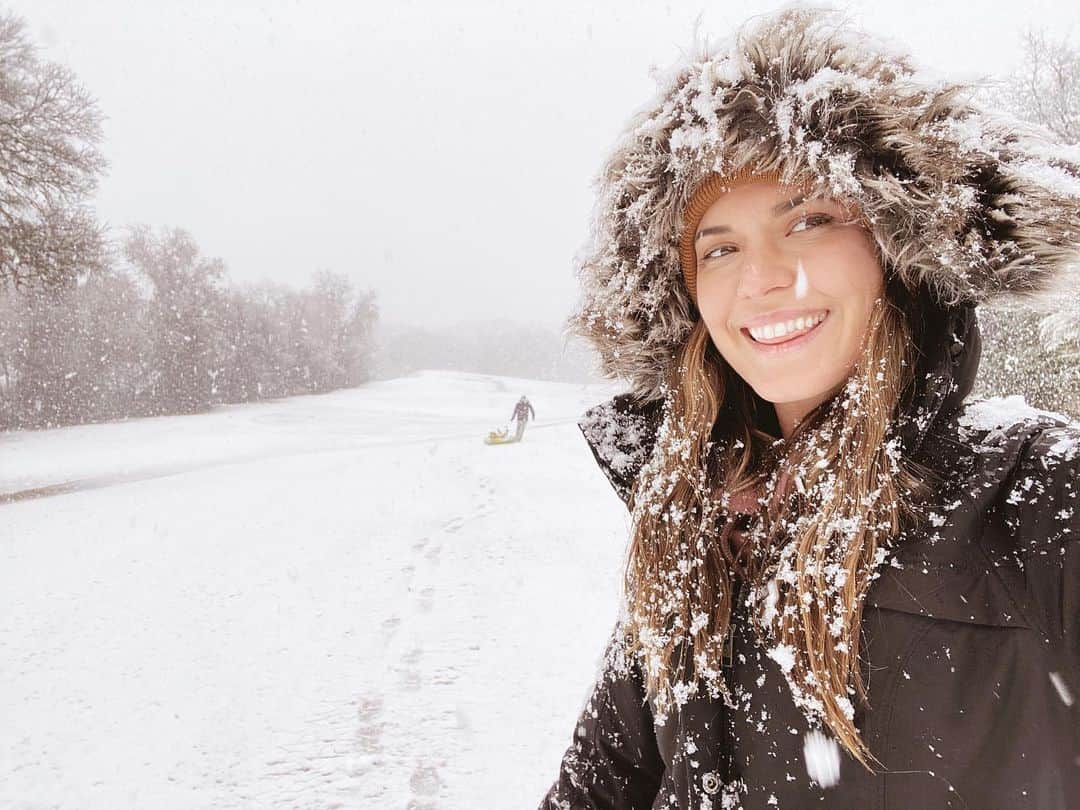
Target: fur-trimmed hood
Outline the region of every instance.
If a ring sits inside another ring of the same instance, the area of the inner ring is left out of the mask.
[[[730,174],[743,169],[780,172],[785,181],[851,199],[861,207],[889,272],[944,310],[1011,295],[1048,291],[1080,253],[1080,163],[1076,151],[1055,147],[1044,132],[979,107],[970,87],[930,77],[893,48],[846,27],[835,11],[791,8],[759,19],[727,42],[701,44],[662,78],[657,96],[633,117],[596,180],[598,196],[590,242],[578,258],[583,297],[567,328],[589,339],[598,350],[605,375],[629,380],[632,398],[640,402],[660,401],[671,362],[699,315],[680,277],[679,248],[683,209],[701,180],[714,173]]]

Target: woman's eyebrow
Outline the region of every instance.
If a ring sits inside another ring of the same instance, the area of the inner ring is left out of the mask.
[[[705,236],[713,234],[725,233],[731,230],[729,226],[712,226],[698,231],[695,237],[695,242]]]
[[[777,205],[772,209],[772,215],[777,216],[802,204],[807,198],[807,194],[800,194],[788,200]],[[729,226],[712,226],[698,231],[695,236],[695,242],[705,236],[710,235],[728,232],[731,230]]]
[[[773,215],[776,216],[781,214],[802,204],[807,199],[807,195],[804,193],[796,196],[785,202],[783,202],[775,206],[772,210]]]

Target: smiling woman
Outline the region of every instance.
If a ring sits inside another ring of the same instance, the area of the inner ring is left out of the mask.
[[[603,170],[594,243],[581,264],[582,303],[570,326],[593,341],[610,376],[629,380],[632,390],[586,412],[580,424],[598,462],[632,513],[623,612],[544,808],[898,808],[902,807],[1067,808],[1080,793],[1080,726],[1073,697],[1080,689],[1080,432],[1053,415],[1028,410],[1002,417],[1000,408],[968,400],[981,352],[976,305],[1004,296],[1047,290],[1080,253],[1080,169],[1039,134],[971,104],[967,88],[927,79],[894,49],[855,31],[836,15],[796,7],[759,20],[728,42],[696,51],[663,79],[659,96],[636,116]]]

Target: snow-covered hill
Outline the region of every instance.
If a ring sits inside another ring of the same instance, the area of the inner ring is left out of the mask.
[[[0,436],[0,808],[510,808],[534,806],[553,778],[615,614],[628,515],[595,465],[574,421],[585,408],[614,394],[614,389],[450,372],[428,372],[331,394],[225,408],[204,415],[162,418]],[[505,421],[521,393],[529,395],[538,416],[519,445],[485,446],[482,436]]]

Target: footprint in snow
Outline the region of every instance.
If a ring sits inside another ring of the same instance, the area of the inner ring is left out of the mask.
[[[421,796],[432,796],[438,793],[441,786],[441,779],[437,770],[434,766],[418,763],[409,780],[410,787],[414,794]]]
[[[401,623],[401,618],[395,615],[383,620],[381,624],[383,635],[383,642],[386,643],[392,638]]]
[[[401,677],[401,688],[405,691],[413,692],[421,690],[421,677],[418,671],[411,669],[402,670]]]
[[[401,676],[401,687],[407,691],[418,691],[421,686],[421,676],[417,666],[423,654],[421,648],[414,648],[401,657],[401,662],[404,668],[399,669]]]
[[[430,612],[433,606],[434,588],[430,587],[426,587],[421,591],[419,601],[419,607],[422,612]]]
[[[432,684],[441,685],[449,685],[455,683],[459,676],[458,671],[453,665],[440,668],[433,673],[431,680]]]
[[[383,725],[379,719],[382,712],[383,704],[381,697],[376,696],[372,697],[362,696],[359,701],[358,716],[359,723],[357,733],[359,749],[362,754],[377,754],[382,752],[381,736],[383,729]]]

